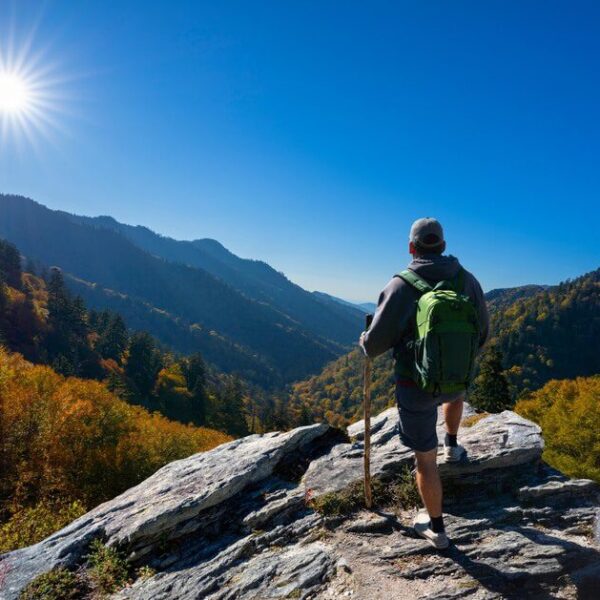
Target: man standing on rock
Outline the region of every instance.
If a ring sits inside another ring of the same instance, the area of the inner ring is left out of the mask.
[[[444,289],[456,289],[463,301],[472,303],[475,325],[475,346],[481,347],[488,337],[489,318],[481,286],[474,276],[462,268],[456,257],[443,255],[446,245],[441,224],[434,218],[423,218],[413,222],[409,237],[409,253],[413,256],[408,269],[392,279],[381,293],[371,327],[361,335],[360,344],[365,354],[373,358],[393,348],[395,359],[396,396],[399,412],[400,438],[403,444],[415,451],[417,485],[427,512],[420,512],[414,523],[415,531],[437,549],[448,548],[449,542],[445,532],[442,511],[442,486],[437,465],[438,442],[436,428],[439,404],[443,406],[446,429],[444,445],[444,458],[446,462],[459,462],[466,452],[457,442],[457,435],[463,412],[464,391],[441,393],[440,388],[427,392],[422,382],[415,374],[415,341],[417,334],[416,318],[417,304],[426,291],[431,290],[438,284]]]

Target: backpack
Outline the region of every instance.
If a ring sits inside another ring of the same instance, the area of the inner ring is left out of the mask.
[[[422,389],[435,395],[457,392],[466,390],[470,384],[479,343],[479,325],[476,307],[469,297],[463,294],[464,282],[464,271],[462,267],[453,281],[441,281],[433,287],[411,270],[402,271],[398,276],[420,292],[416,307],[415,337],[412,347],[414,359],[411,366],[414,381]]]

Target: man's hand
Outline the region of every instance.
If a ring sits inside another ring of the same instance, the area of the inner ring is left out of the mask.
[[[359,341],[359,345],[363,352],[365,356],[368,356],[367,352],[364,345],[364,339],[366,335],[367,331],[363,331],[360,336]]]

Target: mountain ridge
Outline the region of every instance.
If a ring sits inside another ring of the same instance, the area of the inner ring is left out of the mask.
[[[332,339],[343,344],[353,343],[361,324],[360,311],[357,307],[355,314],[348,311],[336,310],[337,306],[318,301],[312,294],[289,280],[286,276],[263,261],[238,257],[219,242],[211,238],[197,239],[192,241],[178,240],[158,234],[147,227],[139,225],[135,226],[120,223],[112,217],[84,217],[65,213],[70,219],[95,226],[108,228],[122,234],[144,250],[163,259],[178,262],[203,269],[254,300],[272,305],[275,309],[283,312],[317,335]]]
[[[350,317],[343,311],[333,312],[299,287],[298,297],[311,299],[310,310],[330,322],[330,333],[335,329],[344,331],[344,339],[335,340],[315,333],[316,326],[308,329],[274,302],[268,303],[234,288],[227,282],[204,269],[169,260],[141,248],[121,233],[104,226],[92,226],[63,211],[53,211],[30,199],[18,196],[0,195],[0,236],[16,244],[26,256],[48,266],[58,266],[73,277],[125,295],[135,302],[141,302],[179,318],[193,327],[197,325],[209,332],[213,331],[247,348],[259,359],[256,373],[252,370],[242,373],[256,383],[269,383],[275,370],[281,382],[294,380],[316,371],[324,364],[344,351],[346,340],[354,339]],[[180,243],[151,233],[142,233],[163,248],[166,243],[180,251]],[[359,311],[354,320],[357,336],[360,329]],[[235,361],[236,351],[231,347],[230,364]],[[269,368],[260,370],[260,364],[265,362]],[[117,223],[104,217],[102,223]],[[196,350],[202,351],[204,346],[200,342]],[[293,291],[298,286],[288,283]],[[268,276],[276,272],[269,268]],[[282,275],[275,278],[281,283]],[[264,266],[258,269],[264,274]]]

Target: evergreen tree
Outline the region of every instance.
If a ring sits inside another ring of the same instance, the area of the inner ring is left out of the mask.
[[[228,378],[223,395],[223,410],[225,418],[225,431],[236,437],[241,437],[248,434],[248,425],[246,419],[246,413],[243,400],[243,390],[242,383],[239,377],[235,375]]]
[[[204,361],[200,353],[196,353],[183,362],[182,367],[186,381],[187,388],[192,393],[192,398],[193,422],[199,425],[206,424],[208,400],[206,386],[206,369]]]
[[[502,366],[503,355],[497,347],[493,346],[486,350],[480,360],[479,373],[473,382],[469,397],[469,402],[478,409],[494,413],[500,412],[504,410],[512,408],[512,402],[508,382]]]
[[[127,329],[124,321],[119,314],[112,314],[107,311],[104,311],[98,315],[96,329],[98,333],[99,337],[95,348],[104,359],[113,359],[120,365],[123,355],[127,347],[128,339]]]
[[[129,348],[129,353],[125,368],[125,374],[133,386],[132,394],[138,402],[149,404],[154,387],[159,373],[162,368],[162,358],[153,338],[146,332],[138,332],[131,336]]]
[[[4,240],[0,240],[0,276],[8,286],[18,289],[21,289],[22,285],[21,280],[22,271],[21,266],[21,258],[18,249],[12,244]]]

